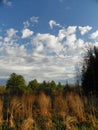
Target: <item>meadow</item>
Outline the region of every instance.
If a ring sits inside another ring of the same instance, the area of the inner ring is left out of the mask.
[[[57,84],[55,88],[51,87],[48,87],[49,83],[39,86],[40,87],[35,90],[28,90],[28,89],[21,93],[19,89],[17,94],[13,93],[13,92],[5,87],[5,86],[0,87],[0,130],[97,130],[98,128],[98,99],[97,97],[90,94],[89,96],[85,96],[82,90],[80,85],[80,87],[67,85],[67,86],[62,85],[58,88]]]

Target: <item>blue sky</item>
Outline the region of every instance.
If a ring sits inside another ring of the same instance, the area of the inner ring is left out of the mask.
[[[76,68],[78,66],[80,70],[82,63],[84,54],[87,47],[88,46],[98,45],[98,0],[24,0],[1,0],[0,3],[0,73],[0,80],[6,80],[13,71],[24,76],[27,81],[31,80],[35,78],[39,81],[48,80],[46,81],[54,80],[58,83],[60,81],[64,83],[67,79],[70,83],[73,81],[76,74],[77,73]]]
[[[18,1],[16,0],[9,0],[12,4],[10,8],[8,6],[2,5],[0,8],[0,20],[1,18],[0,24],[5,23],[7,27],[13,26],[13,27],[21,29],[23,21],[25,21],[29,19],[30,17],[34,16],[39,17],[40,22],[38,27],[40,31],[44,32],[46,31],[47,33],[48,25],[48,21],[52,19],[66,26],[71,25],[79,25],[83,26],[88,25],[92,26],[93,25],[94,27],[98,26],[98,19],[97,15],[98,9],[98,4],[96,1],[96,0],[59,0],[40,0],[42,1],[36,0],[29,0],[24,2],[23,0]],[[45,26],[44,30],[43,27],[43,26]],[[4,0],[7,1],[9,1],[8,0]]]

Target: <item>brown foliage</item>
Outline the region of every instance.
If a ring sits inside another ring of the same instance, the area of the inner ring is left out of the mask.
[[[40,115],[44,115],[47,116],[45,115],[50,116],[51,104],[51,100],[49,96],[48,96],[43,92],[42,92],[38,95],[37,100],[40,111]]]
[[[0,99],[0,126],[3,122],[3,101],[4,100]]]
[[[26,94],[22,96],[21,99],[22,106],[23,110],[24,117],[28,118],[26,117],[32,117],[32,110],[35,99],[35,96],[31,94]]]
[[[61,93],[63,92],[56,92],[50,95],[50,96],[41,91],[37,94],[25,94],[19,97],[17,96],[13,96],[9,98],[6,100],[5,101],[3,96],[2,100],[0,97],[0,125],[4,124],[5,122],[9,127],[19,130],[30,130],[34,129],[39,130],[41,125],[45,126],[45,128],[46,130],[50,130],[55,128],[57,122],[60,120],[61,124],[67,129],[65,130],[74,130],[76,125],[80,123],[86,123],[94,126],[95,127],[97,123],[96,116],[98,105],[97,106],[98,99],[94,97],[90,97],[90,99],[86,97],[82,96],[82,98],[78,93],[74,92],[68,92],[65,96]],[[3,118],[5,113],[7,113],[7,118]],[[16,122],[20,121],[19,124]],[[6,102],[4,106],[4,101]]]
[[[85,114],[84,109],[84,105],[83,101],[80,96],[76,93],[72,92],[68,93],[67,93],[66,97],[67,105],[68,103],[69,113],[70,115],[74,115],[75,116],[80,120],[84,121],[85,119],[85,115],[84,117]]]
[[[67,115],[68,111],[68,107],[65,99],[62,95],[62,93],[60,93],[56,95],[53,103],[54,109],[55,114],[59,116],[64,117]]]
[[[32,119],[34,118],[29,117],[28,118],[24,120],[21,126],[21,130],[31,130],[35,128],[36,126],[36,124],[34,120]],[[37,130],[37,129],[36,128],[36,130]]]

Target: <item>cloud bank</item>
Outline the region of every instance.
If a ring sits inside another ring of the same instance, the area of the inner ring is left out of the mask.
[[[91,42],[88,38],[88,41],[81,38],[82,35],[84,35],[88,33],[92,28],[92,27],[87,26],[83,27],[73,26],[69,26],[65,28],[59,28],[58,31],[57,35],[54,35],[50,33],[34,33],[34,31],[33,30],[28,28],[30,24],[26,23],[25,26],[26,27],[19,31],[19,30],[12,28],[7,29],[5,35],[1,35],[0,38],[0,79],[7,79],[9,75],[13,72],[23,75],[27,81],[31,80],[36,78],[39,81],[48,80],[46,81],[54,80],[57,82],[62,81],[60,82],[66,83],[66,80],[71,81],[73,81],[76,74],[75,65],[79,64],[81,68],[83,57],[85,53],[84,49],[89,45],[98,45],[98,42]],[[98,30],[96,30],[96,31],[90,34],[90,38],[95,39],[97,38],[98,34]],[[60,25],[50,19],[50,26],[52,29],[54,25],[58,26]],[[78,35],[79,30],[81,32],[81,36],[80,37]]]

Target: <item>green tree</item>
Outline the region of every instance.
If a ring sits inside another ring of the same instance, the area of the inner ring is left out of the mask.
[[[64,87],[60,82],[57,84],[57,90],[62,91]]]
[[[51,81],[50,84],[51,89],[54,90],[56,89],[56,85],[55,81]]]
[[[39,84],[39,91],[43,91],[47,94],[50,94],[51,93],[50,84],[49,82],[43,81],[43,82]]]
[[[43,81],[39,86],[39,91],[43,91],[47,94],[51,95],[53,91],[54,92],[56,89],[56,85],[55,81],[50,81],[52,82],[47,81],[49,82]]]
[[[7,90],[8,88],[12,93],[16,93],[16,94],[25,90],[25,85],[26,87],[25,82],[25,80],[23,76],[21,75],[17,75],[16,73],[12,73],[9,78],[6,85],[7,86]]]
[[[96,94],[97,96],[98,92],[98,48],[96,47],[95,47],[92,49],[90,48],[87,53],[87,55],[84,59],[84,62],[82,72],[82,85],[83,89],[86,94],[91,94],[89,93]]]
[[[28,85],[28,87],[32,89],[33,90],[37,90],[39,88],[39,84],[37,80],[35,78],[34,80],[30,81]]]

